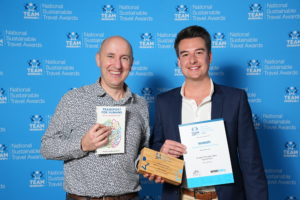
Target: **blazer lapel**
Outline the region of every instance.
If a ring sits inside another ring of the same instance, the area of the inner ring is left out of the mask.
[[[181,120],[182,106],[182,98],[180,94],[180,89],[182,88],[179,88],[176,92],[174,96],[174,100],[171,102],[170,102],[172,110],[171,112],[173,113],[173,120],[172,120],[174,123],[174,136],[176,141],[180,142],[180,137],[178,125],[181,124]]]
[[[212,97],[212,104],[211,119],[215,119],[222,118],[223,106],[223,93],[219,85],[215,84],[214,85],[214,93]]]

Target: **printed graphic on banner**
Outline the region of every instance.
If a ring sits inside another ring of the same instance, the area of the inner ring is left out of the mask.
[[[289,65],[285,59],[264,59],[264,63],[263,68],[264,75],[269,76],[298,76],[299,74],[299,70],[296,69],[296,67],[290,64]]]
[[[35,145],[31,143],[27,143],[29,144],[11,144],[11,159],[14,160],[34,160],[45,159],[41,156],[40,152],[39,145]]]
[[[261,128],[262,125],[261,124],[261,119],[259,115],[254,113],[252,113],[252,116],[253,124],[256,130],[262,129]]]
[[[45,124],[43,120],[43,117],[41,115],[35,114],[34,116],[33,114],[30,118],[31,123],[29,125],[29,131],[45,131]]]
[[[176,35],[176,33],[156,33],[156,42],[157,48],[162,49],[173,49],[174,42]]]
[[[8,155],[7,146],[4,144],[0,144],[0,161],[3,160],[8,160]]]
[[[290,7],[291,6],[287,3],[267,3],[267,9],[266,11],[268,20],[298,20],[300,19],[300,15],[296,8]]]
[[[249,90],[249,88],[244,88],[244,89],[247,93],[249,103],[261,103],[263,102],[261,98],[258,97],[255,91]]]
[[[30,2],[30,3],[25,4],[24,9],[24,19],[32,19],[36,20],[40,18],[40,12],[38,10],[38,6],[34,3]]]
[[[175,78],[177,76],[183,76],[181,69],[178,64],[178,63],[177,59],[174,63],[175,63],[174,67],[175,65],[174,70],[174,74]]]
[[[265,130],[286,130],[284,131],[291,130],[297,130],[296,122],[295,124],[292,120],[286,117],[282,114],[275,114],[265,113],[263,114],[262,115],[262,120],[263,126],[261,127]]]
[[[29,67],[27,69],[27,75],[30,76],[39,76],[43,74],[43,70],[40,66],[41,64],[39,60],[35,59],[32,59],[27,62]]]
[[[284,102],[287,103],[299,103],[299,98],[298,89],[294,86],[290,86],[288,87],[287,87],[285,91],[287,93],[284,96]]]
[[[141,5],[119,5],[118,10],[118,14],[121,22],[122,21],[142,21],[146,22],[149,21],[149,22],[154,20],[155,19],[151,16],[149,16],[149,14],[146,10],[142,10],[141,7]]]
[[[151,33],[143,33],[140,35],[141,41],[138,43],[140,44],[139,47],[142,48],[154,48],[155,43],[154,43],[153,39],[154,41],[154,39]]]
[[[227,43],[226,41],[225,34],[220,32],[215,33],[213,34],[212,43],[212,48],[226,48]]]
[[[153,91],[153,89],[149,87],[146,87],[142,88],[141,92],[143,97],[145,98],[148,103],[149,104],[154,103],[155,97]]]
[[[102,9],[101,18],[101,20],[106,21],[115,21],[117,19],[117,15],[114,7],[113,5],[106,4],[108,5],[104,5]]]
[[[288,34],[289,39],[287,41],[287,47],[300,47],[300,31],[296,30],[292,31]]]
[[[186,21],[190,19],[190,15],[188,11],[188,7],[185,5],[177,5],[175,14],[174,15],[174,20],[177,21]]]
[[[229,34],[230,48],[263,48],[264,46],[264,44],[260,41],[258,37],[254,37],[250,32],[230,32]]]
[[[278,169],[265,169],[265,171],[269,186],[276,185],[284,186],[288,186],[292,185],[294,186],[298,183],[293,175],[295,174],[289,174],[282,169],[280,168]]]
[[[39,93],[33,91],[33,89],[29,87],[25,88],[21,88],[17,87],[18,88],[9,88],[9,102],[13,104],[42,104],[46,103],[45,99],[42,98]]]
[[[292,141],[289,141],[285,143],[283,153],[283,157],[291,157],[296,158],[294,157],[299,157],[299,148],[296,142]]]
[[[246,69],[246,75],[261,75],[262,71],[261,66],[260,68],[260,63],[259,61],[255,59],[252,59],[248,61],[248,67]]]
[[[0,133],[5,133],[6,132],[6,128],[4,127],[0,127]]]
[[[69,10],[65,8],[65,4],[52,4],[46,3],[38,4],[30,2],[30,3],[25,4],[24,9],[24,19],[34,20],[38,20],[40,19],[44,20],[59,21],[78,21],[80,17],[73,15],[73,10]]]
[[[210,65],[209,70],[209,74],[212,78],[215,77],[221,77],[225,75],[224,69],[223,71],[222,68],[219,66],[214,65]]]
[[[31,174],[31,179],[29,181],[29,187],[35,187],[33,188],[41,187],[45,187],[46,185],[46,181],[44,177],[44,175],[42,171],[33,171]]]
[[[28,32],[29,31],[21,31],[9,30],[5,30],[4,33],[5,42],[5,46],[12,47],[22,47],[35,48],[39,48],[43,47],[43,44],[39,42],[38,43],[38,38],[35,37],[30,35]]]
[[[261,4],[255,3],[254,3],[250,5],[249,8],[248,16],[248,20],[262,20],[264,16],[263,10]]]
[[[0,46],[4,46],[4,38],[2,32],[0,32]]]
[[[68,34],[67,32],[66,38],[67,36],[66,44],[66,48],[81,48],[81,41],[79,37],[79,34],[76,32],[69,32]]]
[[[0,104],[6,104],[7,103],[7,99],[6,92],[4,88],[0,88]]]
[[[150,77],[154,76],[154,73],[151,71],[150,71],[149,67],[142,64],[141,64],[140,60],[134,60],[134,62],[131,70],[129,74],[131,76],[137,76],[146,77]]]

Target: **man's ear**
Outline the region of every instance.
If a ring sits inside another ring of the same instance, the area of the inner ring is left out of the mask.
[[[98,51],[96,54],[96,63],[98,67],[101,67],[100,60],[100,54]]]
[[[181,67],[180,60],[178,56],[177,61],[177,65],[180,69]]]
[[[212,53],[210,53],[209,56],[209,62],[211,65],[212,61]]]

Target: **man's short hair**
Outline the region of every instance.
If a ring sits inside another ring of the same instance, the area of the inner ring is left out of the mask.
[[[194,25],[185,28],[178,33],[174,43],[174,47],[176,52],[177,57],[179,57],[179,51],[178,47],[181,40],[190,38],[194,38],[198,37],[202,38],[205,42],[208,53],[211,53],[211,38],[209,32],[204,28],[200,26]]]

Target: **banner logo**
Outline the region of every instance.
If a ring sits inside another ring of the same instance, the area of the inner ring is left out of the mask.
[[[287,103],[298,103],[299,101],[299,95],[297,94],[298,92],[297,88],[293,86],[289,86],[291,87],[286,88],[285,93],[286,91],[286,95],[284,97],[284,102]]]
[[[259,121],[261,121],[260,117],[256,114],[252,114],[252,118],[255,129],[257,130],[261,128],[261,122]]]
[[[81,46],[81,41],[79,39],[79,34],[75,32],[69,32],[67,35],[66,48],[80,48]]]
[[[4,46],[4,41],[2,33],[0,31],[0,46]]]
[[[250,11],[248,13],[248,20],[261,20],[263,19],[263,15],[262,6],[260,4],[256,3],[253,4],[249,6],[251,7],[249,7]]]
[[[139,37],[141,37],[141,41],[139,42],[140,44],[140,48],[154,48],[154,44],[153,37],[151,33],[144,33]]]
[[[2,88],[0,88],[0,104],[4,104],[7,103],[7,98],[5,94],[5,90]]]
[[[299,155],[298,145],[294,142],[293,141],[289,141],[288,143],[287,141],[284,147],[285,148],[283,152],[284,152],[284,157],[298,157]]]
[[[225,34],[220,32],[218,32],[213,35],[212,47],[215,48],[226,48],[227,43],[225,39]]]
[[[101,20],[108,21],[114,21],[116,20],[116,16],[115,9],[113,6],[114,5],[104,5],[102,9]]]
[[[8,160],[8,157],[7,148],[5,144],[0,144],[0,160]]]
[[[31,123],[29,125],[29,130],[32,131],[44,131],[45,129],[45,125],[43,121],[43,117],[40,115],[33,115],[33,117],[32,115],[30,119]]]
[[[39,19],[40,15],[39,11],[38,13],[38,8],[36,4],[30,2],[30,3],[25,4],[24,9],[25,9],[24,14],[24,19]]]
[[[40,171],[35,171],[31,173],[31,178],[29,182],[29,187],[44,187],[45,185],[45,180],[43,176],[44,176],[42,172]]]
[[[178,5],[176,8],[176,13],[174,15],[174,20],[177,21],[185,21],[189,20],[190,16],[188,12],[188,7],[185,5]]]
[[[146,88],[148,87],[144,88],[143,88],[141,92],[142,92],[143,97],[145,98],[148,103],[154,103],[155,96],[154,98],[153,92],[151,88]]]
[[[293,31],[288,34],[289,38],[287,41],[287,47],[300,47],[300,31],[295,31],[297,30]]]
[[[29,68],[28,66],[27,71],[27,75],[30,76],[42,75],[43,71],[42,67],[41,69],[40,66],[41,64],[39,60],[35,59],[32,59],[28,61]]]
[[[253,59],[249,61],[248,62],[248,66],[246,70],[246,72],[247,70],[246,75],[261,75],[262,69],[260,67],[260,62],[258,60],[254,59]]]

